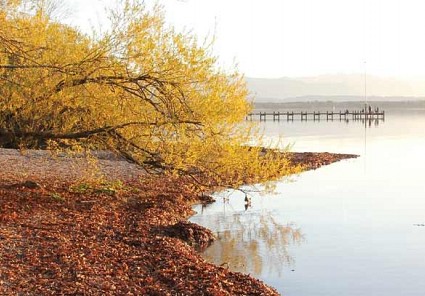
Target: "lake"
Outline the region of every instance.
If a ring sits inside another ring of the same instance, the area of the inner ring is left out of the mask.
[[[293,143],[292,151],[330,152],[359,154],[360,158],[341,161],[276,183],[272,193],[258,185],[259,191],[250,192],[252,206],[245,211],[242,191],[216,193],[217,202],[206,207],[196,206],[197,214],[189,219],[214,231],[219,239],[202,254],[207,260],[256,277],[288,296],[327,295],[425,295],[425,110],[388,111],[384,122],[366,124],[360,121],[295,121],[265,122],[261,123],[267,139],[276,139],[282,136],[284,144]]]

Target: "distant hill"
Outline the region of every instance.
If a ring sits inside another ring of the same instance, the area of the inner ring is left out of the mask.
[[[266,79],[264,78],[246,78],[247,85],[251,93],[254,102],[296,102],[319,101],[363,101],[365,92],[364,76],[359,74],[346,75],[345,73],[340,75],[323,75],[314,77]],[[366,76],[367,98],[376,101],[424,100],[425,100],[425,81],[406,81],[393,78],[385,78],[374,76]]]
[[[302,110],[300,111],[320,111],[324,112],[329,111],[351,110],[361,110],[364,106],[364,102],[360,101],[312,101],[308,102],[254,102],[254,107],[255,111],[263,112],[264,111],[281,111],[281,112]],[[425,113],[425,98],[424,100],[386,101],[368,101],[367,103],[374,108],[378,106],[380,110],[385,110],[392,114],[395,110],[400,111],[419,112]]]

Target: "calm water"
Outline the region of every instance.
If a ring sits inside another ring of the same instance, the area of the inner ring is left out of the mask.
[[[317,295],[425,295],[425,225],[425,202],[425,110],[412,112],[394,112],[387,115],[385,122],[370,127],[360,122],[311,122],[272,122],[262,123],[269,140],[283,135],[286,143],[294,143],[293,151],[324,151],[360,154],[360,158],[339,162],[277,183],[275,193],[252,192],[252,207],[245,210],[242,192],[225,192],[217,195],[217,202],[205,208],[196,207],[197,214],[190,220],[214,230],[220,239],[204,252],[204,257],[213,262],[226,265],[232,270],[248,273],[277,288],[280,293],[290,296]],[[231,200],[225,202],[222,197],[229,195]]]

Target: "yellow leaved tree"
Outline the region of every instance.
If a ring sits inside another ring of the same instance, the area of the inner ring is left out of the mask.
[[[244,120],[251,107],[247,100],[247,90],[242,76],[238,73],[229,73],[220,69],[207,47],[201,47],[194,36],[177,32],[165,24],[163,11],[159,6],[148,10],[142,1],[122,1],[120,8],[110,12],[110,29],[102,34],[85,35],[75,28],[55,21],[50,15],[46,0],[28,0],[24,10],[22,1],[3,0],[0,5],[0,143],[1,147],[18,148],[56,149],[78,147],[86,149],[109,149],[150,170],[163,173],[186,174],[199,181],[198,176],[209,180],[209,184],[228,186],[238,186],[246,182],[257,182],[281,176],[293,171],[282,154],[246,146],[250,142],[258,140]]]

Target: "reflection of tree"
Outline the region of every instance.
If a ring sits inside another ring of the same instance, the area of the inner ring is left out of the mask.
[[[300,244],[304,239],[303,235],[300,230],[293,224],[282,225],[274,218],[270,212],[264,212],[260,213],[236,213],[230,216],[214,215],[213,221],[209,221],[217,231],[218,240],[204,252],[204,257],[208,260],[217,264],[223,264],[227,266],[232,270],[253,274],[257,276],[264,273],[276,273],[280,274],[283,266],[293,264],[293,259],[288,252],[288,246],[295,244]],[[219,230],[224,228],[224,232]],[[209,219],[213,218],[209,215]]]

